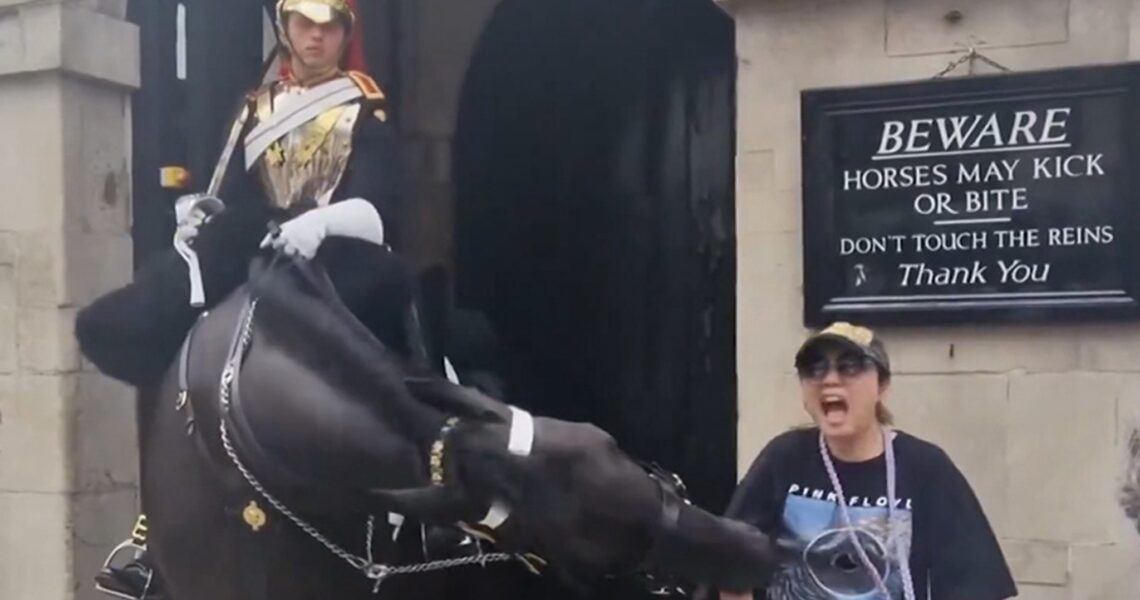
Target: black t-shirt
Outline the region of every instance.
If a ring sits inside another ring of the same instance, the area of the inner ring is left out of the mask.
[[[887,499],[885,455],[860,463],[846,463],[832,457],[856,535],[868,558],[884,578],[891,600],[904,600],[899,555],[908,555],[916,600],[1004,600],[1018,593],[993,531],[970,485],[948,456],[939,447],[897,430],[894,445],[897,477],[895,519],[899,548],[886,544]],[[882,599],[873,577],[852,544],[818,446],[819,428],[791,430],[773,439],[759,455],[734,494],[726,516],[752,524],[778,540],[790,557],[777,571],[766,591],[755,591],[756,600],[832,600],[842,598]]]

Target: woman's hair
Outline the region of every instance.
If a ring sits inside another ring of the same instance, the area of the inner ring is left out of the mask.
[[[880,398],[875,408],[876,418],[881,425],[894,426],[894,418],[893,414]],[[880,388],[890,383],[891,376],[889,371],[880,366],[877,366]]]
[[[876,405],[875,410],[876,418],[881,425],[893,426],[894,422],[894,417],[892,412],[881,401]]]

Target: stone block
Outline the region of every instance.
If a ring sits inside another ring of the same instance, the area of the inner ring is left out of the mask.
[[[738,344],[738,371],[742,380],[754,375],[766,375],[791,372],[794,353],[806,334],[802,321],[802,297],[800,282],[802,278],[799,271],[798,234],[755,234],[738,237],[737,318]]]
[[[103,14],[120,19],[126,19],[128,0],[63,0],[91,11]]]
[[[1127,58],[1130,60],[1140,59],[1140,4],[1135,0],[1126,0],[1126,4],[1130,5],[1130,17],[1128,21],[1128,49]]]
[[[67,517],[69,510],[69,497],[61,493],[25,493],[0,490],[0,598],[15,600],[20,599],[50,600],[71,598],[73,591],[71,552],[72,537]]]
[[[0,225],[0,266],[15,266],[18,258],[18,236],[13,232],[3,230],[3,225]]]
[[[19,321],[18,326],[19,359],[21,368],[30,373],[47,374],[69,373],[80,370],[80,355],[74,333],[75,309],[20,308],[17,312]]]
[[[76,593],[76,600],[105,600],[106,596],[99,594],[88,584],[99,571],[108,552],[129,535],[133,528],[138,511],[137,492],[128,489],[110,493],[82,493],[73,495],[70,508],[72,521],[72,570],[79,588]]]
[[[133,24],[96,10],[116,11],[123,0],[86,0],[82,2],[19,2],[16,10],[4,12],[0,17],[1,38],[10,43],[0,44],[0,75],[49,71],[64,71],[90,79],[133,88],[139,85],[139,69],[138,28]],[[13,4],[10,0],[2,4]]]
[[[1024,584],[1019,582],[1017,600],[1081,600],[1072,595],[1070,588],[1065,587]]]
[[[68,232],[65,239],[67,258],[66,262],[65,291],[62,299],[65,305],[79,308],[85,306],[106,292],[129,283],[132,278],[133,250],[131,237],[125,234],[84,234]]]
[[[1111,539],[1118,544],[1131,547],[1140,543],[1140,522],[1133,522],[1127,518],[1120,503],[1123,498],[1124,486],[1134,469],[1140,471],[1140,456],[1133,459],[1129,454],[1129,442],[1134,431],[1140,430],[1140,384],[1135,377],[1128,377],[1129,384],[1119,399],[1117,413],[1116,461],[1114,465],[1116,469],[1115,477],[1112,481],[1114,495],[1118,501],[1118,505],[1108,518],[1113,535]]]
[[[771,107],[763,111],[745,112],[739,126],[738,145],[742,152],[774,150],[788,155],[775,157],[780,163],[775,171],[777,185],[780,189],[792,182],[798,186],[801,169],[800,148],[800,88],[787,81],[777,83],[762,75],[763,70],[769,66],[764,62],[758,68],[746,67],[740,76],[738,104]],[[788,163],[794,168],[789,172],[780,168]]]
[[[1118,376],[1070,373],[1070,374],[1011,375],[1009,444],[1006,458],[1009,471],[1009,482],[1006,536],[1016,539],[1100,543],[1113,539],[1112,527],[1106,516],[1117,512],[1116,493],[1119,459],[1116,449],[1117,400],[1127,388],[1127,379]]]
[[[1127,57],[1130,45],[1129,20],[1127,2],[1107,2],[1103,0],[1077,0],[1071,2],[1067,26],[1069,30],[1068,41],[1064,43],[1001,47],[984,47],[980,50],[989,58],[1006,67],[1018,72],[1065,67],[1119,62]],[[996,71],[979,61],[975,65],[974,74],[991,73]],[[963,67],[950,76],[966,76],[971,72]],[[938,58],[945,66],[948,55],[932,55],[928,58]]]
[[[137,90],[140,84],[139,33],[136,24],[83,8],[65,8],[60,15],[60,45],[62,58],[60,67],[67,72],[103,82]],[[101,4],[120,0],[98,0]]]
[[[60,234],[56,231],[21,232],[18,237],[19,258],[16,269],[19,306],[23,308],[55,309],[63,304],[63,244]]]
[[[417,64],[415,72],[416,117],[415,126],[418,131],[440,137],[449,138],[454,132],[460,93],[477,40],[499,0],[476,0],[457,4],[446,0],[426,0],[417,3],[415,11],[417,18],[413,26],[415,30]]]
[[[1134,600],[1140,596],[1140,542],[1135,541],[1129,545],[1077,546],[1072,547],[1073,597],[1082,600]]]
[[[1077,333],[1078,353],[1078,365],[1081,370],[1094,371],[1140,371],[1140,325],[1133,323],[1115,323],[1090,325],[1080,328]]]
[[[925,327],[920,329],[886,327],[878,328],[893,357],[898,357],[891,366],[901,373],[968,373],[1057,372],[1074,370],[1079,364],[1078,328],[1058,326],[1026,327],[991,325],[987,326],[959,326]]]
[[[991,524],[1000,537],[1004,532],[1007,508],[1006,496],[1009,477],[1004,461],[1008,444],[1007,427],[1012,417],[1008,400],[1008,378],[996,375],[895,375],[888,393],[887,404],[896,417],[896,426],[940,446],[951,458],[966,478],[978,497]]]
[[[785,288],[794,287],[798,289],[802,280],[802,246],[801,237],[798,231],[785,233],[757,234],[738,235],[737,245],[739,281],[746,283],[771,288]]]
[[[71,478],[69,446],[66,441],[69,417],[65,378],[46,376],[22,376],[18,377],[0,377],[0,491],[17,493],[53,493],[69,491]]]
[[[744,152],[737,159],[736,212],[736,230],[738,236],[757,234],[790,234],[800,231],[802,214],[801,194],[798,189],[784,186],[779,180],[776,153],[770,150]]]
[[[17,309],[12,305],[0,304],[0,375],[16,373],[19,366],[19,358]],[[4,272],[4,268],[0,266],[0,277]]]
[[[17,273],[16,268],[12,265],[8,265],[0,264],[0,307],[15,307],[18,303],[17,299],[18,295]]]
[[[6,138],[24,142],[0,144],[0,180],[5,182],[5,193],[0,195],[0,213],[3,217],[0,229],[9,232],[51,231],[60,228],[63,187],[62,160],[58,145],[47,143],[30,143],[30,141],[62,139],[60,92],[61,85],[58,78],[22,78],[18,80],[6,80],[0,77],[0,131],[4,131]],[[0,59],[2,63],[3,42],[0,41]],[[0,17],[0,31],[4,28]],[[0,34],[1,40],[7,39]]]
[[[62,96],[65,139],[63,144],[65,181],[65,229],[82,233],[96,232],[105,234],[126,235],[130,233],[130,200],[131,182],[126,158],[129,146],[128,133],[124,120],[128,110],[128,100],[119,90],[71,79],[64,81]]]
[[[742,378],[740,383],[738,415],[738,474],[742,477],[763,447],[774,437],[792,427],[811,423],[811,419],[803,407],[800,386],[797,377],[792,373],[770,374],[757,374],[746,379]]]
[[[74,489],[82,493],[103,492],[117,492],[136,489],[138,482],[138,437],[136,429],[136,395],[130,388],[98,374],[84,373],[77,376],[76,394],[70,404],[71,425],[69,446],[74,454],[73,464]]]
[[[1127,393],[1119,399],[1118,414],[1118,428],[1116,442],[1119,447],[1123,449],[1130,438],[1133,431],[1140,430],[1140,397],[1131,393]]]
[[[1016,581],[1022,584],[1064,586],[1069,585],[1069,545],[1062,542],[1052,542],[1005,540],[1002,544],[1002,549]]]
[[[984,47],[1024,46],[1065,42],[1068,38],[1069,0],[939,0],[918,2],[914,0],[887,0],[886,24],[887,32],[886,39],[888,54],[893,56],[954,51],[973,45]],[[961,21],[951,22],[943,17],[952,10],[960,11]]]
[[[17,234],[13,232],[0,232],[0,307],[13,307],[17,306],[18,290],[16,267],[18,259],[18,251]]]

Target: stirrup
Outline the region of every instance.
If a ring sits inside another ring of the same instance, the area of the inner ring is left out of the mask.
[[[102,574],[108,574],[112,572],[113,566],[120,554],[130,552],[130,558],[122,564],[127,564],[131,561],[136,560],[147,551],[146,547],[137,543],[135,538],[131,538],[122,542],[111,551],[106,559],[100,572]],[[99,593],[124,600],[147,600],[154,580],[155,573],[153,568],[147,567],[148,573],[142,592],[138,597],[105,587],[96,579],[95,588]]]

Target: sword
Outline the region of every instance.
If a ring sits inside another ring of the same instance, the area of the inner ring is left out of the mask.
[[[225,175],[241,132],[244,128],[249,116],[249,107],[247,103],[233,122],[210,181],[204,193],[184,195],[176,199],[175,208],[176,229],[172,245],[187,265],[190,284],[190,306],[201,307],[205,305],[205,290],[200,266],[197,255],[191,244],[199,227],[215,215],[225,210],[225,204],[218,196]],[[262,82],[266,79],[281,46],[280,38],[274,48],[264,60],[260,71]]]

